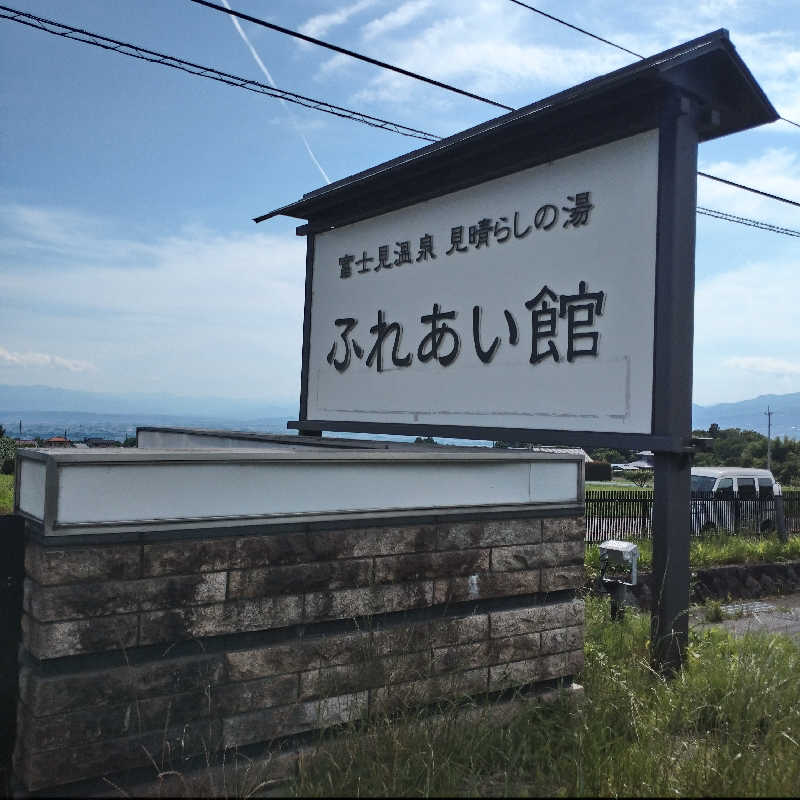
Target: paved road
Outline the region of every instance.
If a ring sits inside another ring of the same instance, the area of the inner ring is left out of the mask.
[[[766,597],[756,601],[737,601],[723,606],[723,613],[726,618],[720,623],[705,623],[703,610],[699,609],[691,612],[689,625],[701,629],[712,625],[724,627],[736,635],[758,631],[791,635],[800,641],[800,594],[791,594],[774,597]]]

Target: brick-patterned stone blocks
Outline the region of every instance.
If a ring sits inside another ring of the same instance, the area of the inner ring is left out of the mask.
[[[24,660],[20,676],[19,730],[14,769],[26,788],[34,791],[129,768],[150,766],[167,740],[180,753],[244,746],[351,721],[406,705],[479,694],[573,675],[582,669],[583,604],[567,594],[582,585],[583,520],[531,518],[343,529],[277,531],[255,529],[244,535],[224,537],[212,528],[206,538],[177,541],[46,547],[31,541],[27,548],[23,627]]]

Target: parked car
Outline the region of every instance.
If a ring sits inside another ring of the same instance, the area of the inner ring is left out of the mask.
[[[691,511],[692,531],[696,533],[716,528],[725,530],[750,529],[765,532],[775,529],[775,508],[774,497],[781,494],[781,489],[770,470],[742,467],[691,467],[692,507]]]

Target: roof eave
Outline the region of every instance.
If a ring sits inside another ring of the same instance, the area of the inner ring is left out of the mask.
[[[472,148],[491,137],[519,135],[520,129],[533,136],[548,126],[558,114],[580,102],[607,103],[617,102],[621,96],[634,99],[672,87],[693,94],[715,113],[701,132],[700,140],[705,141],[777,120],[779,116],[729,39],[727,30],[721,29],[666,51],[581,84],[524,107],[308,193],[300,200],[254,218],[257,223],[280,215],[309,220],[335,196],[339,198],[368,192],[382,180],[407,170],[424,168],[425,163],[445,159],[458,160]],[[711,100],[719,101],[720,109],[710,107]]]

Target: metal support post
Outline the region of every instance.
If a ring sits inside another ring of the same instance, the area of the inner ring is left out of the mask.
[[[627,587],[624,582],[619,581],[613,589],[611,594],[610,609],[611,619],[614,621],[620,621],[624,619],[624,615],[627,592]]]
[[[688,618],[690,566],[689,561],[690,539],[690,458],[687,454],[657,453],[655,457],[655,483],[653,517],[653,569],[655,580],[651,622],[652,659],[654,666],[668,673],[674,672],[682,662],[688,639]]]
[[[654,667],[666,674],[674,674],[683,661],[688,638],[690,504],[691,395],[692,391],[694,275],[697,152],[698,137],[696,124],[700,111],[689,97],[676,92],[664,103],[660,124],[659,155],[659,201],[656,273],[655,384],[658,388],[653,401],[653,433],[672,436],[686,443],[687,452],[656,452],[654,463],[653,558],[654,593],[651,620],[651,659]]]

